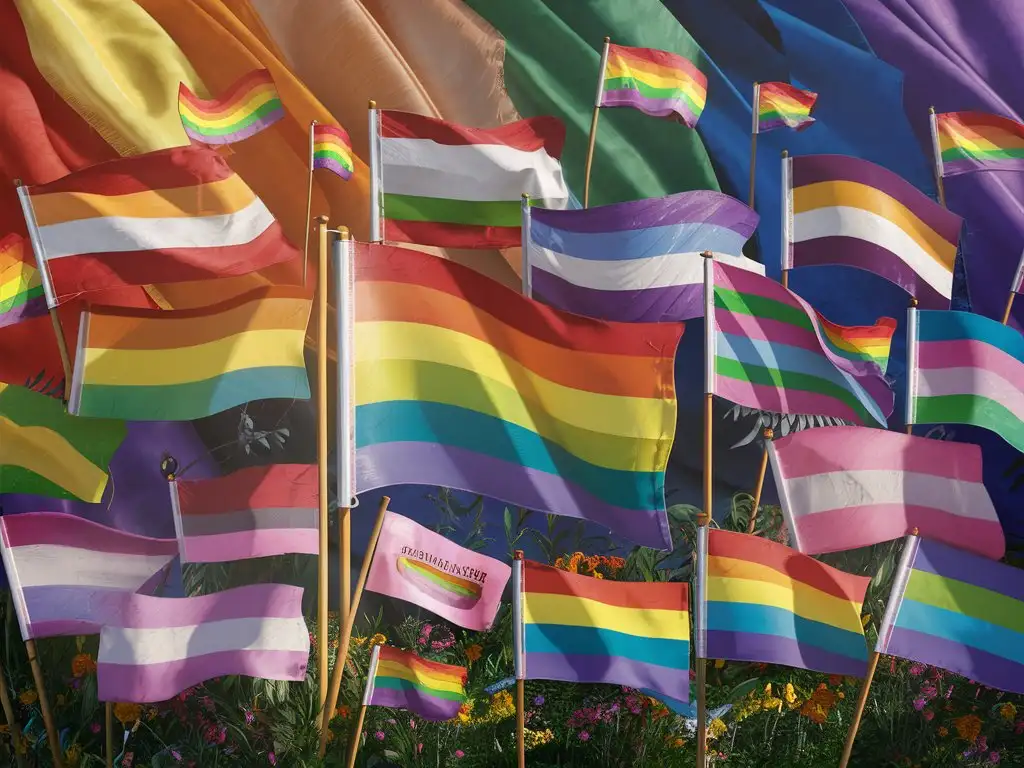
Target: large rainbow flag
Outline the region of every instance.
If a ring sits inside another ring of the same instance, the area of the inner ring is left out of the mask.
[[[368,681],[363,700],[364,705],[381,706],[408,710],[428,720],[441,721],[452,719],[457,715],[466,698],[465,683],[468,672],[466,668],[423,659],[411,651],[404,651],[388,646],[375,646],[371,660]]]
[[[968,111],[935,114],[935,122],[942,175],[950,176],[984,170],[1017,171],[1024,170],[1024,124],[1012,119],[981,112]]]
[[[636,583],[601,580],[529,561],[517,560],[514,567],[520,568],[521,616],[515,626],[517,678],[620,684],[685,702],[689,700],[689,662],[690,646],[688,584],[684,582]]]
[[[271,75],[266,69],[258,69],[240,78],[221,98],[207,99],[198,98],[183,82],[179,87],[179,112],[185,132],[193,140],[204,144],[219,145],[237,142],[256,134],[283,118],[285,111]]]
[[[598,107],[632,107],[654,117],[675,117],[690,128],[695,127],[707,101],[707,78],[694,63],[680,55],[661,50],[608,44],[608,56],[603,77]]]
[[[526,298],[464,266],[420,252],[382,245],[360,246],[355,259],[355,424],[357,493],[400,483],[439,485],[483,494],[525,508],[590,520],[648,547],[671,547],[664,503],[664,476],[675,428],[674,356],[683,325],[611,323],[560,312]]]
[[[47,306],[41,279],[30,245],[20,235],[10,234],[0,240],[0,327],[16,324],[22,320],[46,314]]]

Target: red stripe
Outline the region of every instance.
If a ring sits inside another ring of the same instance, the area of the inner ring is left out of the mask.
[[[214,317],[230,309],[264,299],[275,298],[311,298],[311,289],[284,285],[276,285],[257,288],[218,304],[184,309],[163,310],[103,305],[90,307],[90,310],[95,314],[107,317],[117,317],[147,319],[165,318],[170,319],[181,319],[201,317]]]
[[[121,195],[155,190],[188,187],[226,179],[235,175],[227,163],[215,150],[197,145],[172,148],[106,162],[70,174],[49,184],[30,187],[33,195],[62,192],[73,192],[103,195]]]
[[[200,113],[221,112],[227,107],[232,107],[244,99],[253,90],[263,85],[275,85],[272,76],[267,69],[257,69],[243,76],[232,85],[222,97],[207,99],[200,98],[195,94],[182,82],[179,87],[179,101],[186,101],[192,109]]]
[[[644,64],[653,64],[663,67],[679,70],[682,74],[698,83],[706,90],[707,82],[705,74],[691,61],[681,55],[657,49],[620,46],[612,44],[610,50],[628,61],[631,65],[642,69]]]
[[[380,110],[380,126],[382,138],[399,138],[428,139],[443,145],[501,145],[528,152],[543,149],[553,158],[560,158],[564,146],[566,131],[564,124],[557,117],[545,116],[526,119],[491,129],[472,128],[417,114],[391,110]]]
[[[760,564],[773,569],[794,580],[802,582],[818,590],[842,599],[857,603],[862,603],[868,584],[872,579],[847,573],[831,567],[784,545],[756,536],[716,529],[709,531],[708,555],[731,558]]]
[[[524,592],[562,595],[584,598],[619,607],[639,609],[658,609],[688,612],[688,584],[684,582],[617,582],[575,574],[531,561],[524,560]]]
[[[764,94],[786,97],[795,101],[805,107],[813,106],[817,99],[817,94],[799,89],[789,84],[776,82],[764,83],[760,85],[760,91]]]
[[[683,329],[683,323],[621,323],[598,320],[556,310],[530,299],[463,265],[428,254],[393,246],[370,244],[357,244],[355,275],[357,281],[395,282],[425,287],[452,295],[484,310],[502,322],[532,337],[570,350],[658,358],[673,356]]]
[[[178,282],[244,275],[277,264],[298,258],[298,250],[284,236],[280,224],[275,223],[255,239],[246,244],[218,247],[203,247],[93,254],[63,257],[48,262],[57,297],[70,297],[80,293],[118,287]]]
[[[314,143],[321,141],[330,141],[332,136],[351,149],[351,143],[349,133],[341,128],[333,126],[316,124],[313,129]]]
[[[1012,119],[988,113],[970,111],[946,113],[939,116],[947,121],[969,128],[980,126],[997,128],[1024,138],[1024,125]]]
[[[464,685],[467,675],[467,668],[456,665],[451,665],[425,659],[410,651],[404,651],[388,646],[381,646],[379,656],[380,660],[399,664],[413,670],[420,668],[437,675],[449,677],[461,681]]]
[[[386,219],[384,223],[386,240],[449,248],[471,249],[516,247],[521,245],[521,227],[501,227],[452,224],[433,222],[420,222]]]
[[[219,478],[185,481],[178,481],[177,486],[182,516],[218,514],[254,509],[281,508],[318,508],[318,474],[316,465],[288,464],[274,464],[266,466],[245,468]]]

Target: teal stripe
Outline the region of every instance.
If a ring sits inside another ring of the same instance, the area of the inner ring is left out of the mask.
[[[285,367],[260,367],[229,372],[207,380],[184,384],[160,386],[130,386],[85,384],[82,391],[79,415],[122,419],[126,421],[188,421],[212,415],[251,401],[267,399],[310,399],[310,390],[305,368]]]
[[[922,397],[915,398],[914,415],[914,423],[925,424],[957,423],[981,427],[993,431],[1020,451],[1024,452],[1024,422],[1014,413],[1001,403],[987,398],[969,394]]]
[[[356,445],[358,449],[378,444],[399,442],[430,443],[461,448],[554,475],[582,488],[611,505],[637,510],[659,510],[663,508],[664,472],[633,472],[603,468],[580,459],[561,446],[525,428],[485,414],[451,405],[417,401],[390,401],[357,406],[356,411]]]
[[[1011,661],[1024,664],[1024,634],[976,618],[905,598],[900,607],[895,624],[901,627],[937,637],[965,646],[965,655],[969,654],[969,648],[975,648]]]
[[[715,601],[707,601],[707,629],[712,630],[771,635],[784,638],[856,659],[867,659],[866,641],[863,635],[820,622],[807,619],[792,612],[773,606]]]
[[[419,686],[403,678],[384,676],[377,676],[374,680],[374,687],[414,693],[424,697],[428,697],[450,701],[462,701],[466,699],[465,694],[435,689],[425,686]]]
[[[649,664],[678,669],[687,669],[689,659],[689,641],[636,636],[604,628],[546,624],[526,624],[525,629],[525,648],[529,654],[546,653],[574,656],[618,657]]]

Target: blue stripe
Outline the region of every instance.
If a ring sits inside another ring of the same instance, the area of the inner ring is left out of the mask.
[[[986,343],[1003,351],[1024,364],[1024,336],[1015,329],[983,316],[967,312],[932,310],[920,310],[918,317],[918,339],[922,342],[960,340],[973,340]]]
[[[717,225],[701,223],[690,223],[613,232],[583,233],[558,229],[537,221],[531,221],[530,234],[532,242],[539,246],[577,258],[598,261],[619,261],[675,254],[698,253],[708,250],[734,256],[742,256],[742,250],[747,238],[731,229]]]
[[[777,636],[856,659],[867,658],[866,642],[863,635],[804,618],[791,612],[777,607],[744,603],[731,603],[708,600],[707,611],[707,630],[752,633]]]
[[[887,420],[879,405],[853,376],[839,369],[822,353],[779,343],[773,343],[752,338],[719,332],[716,343],[716,355],[748,365],[758,366],[813,376],[829,381],[851,393],[880,424],[886,424]]]
[[[1024,665],[1024,634],[975,618],[905,598],[900,608],[895,624],[900,627],[935,636],[989,653]]]
[[[589,463],[571,453],[561,446],[523,427],[486,414],[451,405],[421,401],[389,401],[356,406],[356,449],[378,444],[399,442],[430,443],[461,448],[548,473],[581,487],[609,504],[635,510],[663,509],[664,472],[631,472],[606,468]],[[595,439],[602,437],[595,432]]]
[[[545,624],[526,624],[525,629],[525,648],[528,653],[546,653],[579,656],[619,657],[635,661],[682,670],[689,669],[689,641],[635,636],[604,628]]]

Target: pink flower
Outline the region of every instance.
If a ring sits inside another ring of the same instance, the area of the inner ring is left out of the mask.
[[[921,675],[925,670],[925,665],[918,663],[913,663],[910,667],[909,671],[910,675],[917,677]]]
[[[409,727],[412,729],[416,729],[416,723],[414,719],[410,719],[409,723]]]
[[[416,747],[417,754],[418,753],[422,753],[423,749],[423,743],[418,743]]]
[[[921,697],[914,699],[913,705],[915,710],[920,711],[925,707],[926,703],[925,699]]]
[[[277,765],[277,760],[276,756],[274,752],[268,752],[268,761],[270,765]]]
[[[460,749],[456,749],[454,753],[455,757],[461,759],[465,755],[464,751]]]
[[[992,751],[989,755],[989,762],[994,764],[1000,762],[1001,758],[1000,753],[996,751]]]
[[[933,711],[929,710],[925,710],[923,713],[923,717],[924,717],[926,721],[931,721],[935,715]]]
[[[423,625],[421,629],[421,634],[424,638],[430,635],[433,629],[431,624],[428,623]]]
[[[417,643],[420,645],[426,645],[427,641],[426,638],[421,636],[417,639]]]
[[[385,739],[385,735],[383,731],[378,730],[375,734],[375,738],[379,741],[383,741]]]
[[[579,740],[585,742],[589,741],[590,737],[590,733],[587,731],[580,731],[578,735]]]
[[[101,729],[101,725],[97,722],[93,722],[90,727],[90,731],[94,734],[98,734]]]
[[[134,754],[133,752],[127,752],[122,760],[121,765],[125,768],[131,768],[132,764],[133,764]]]

